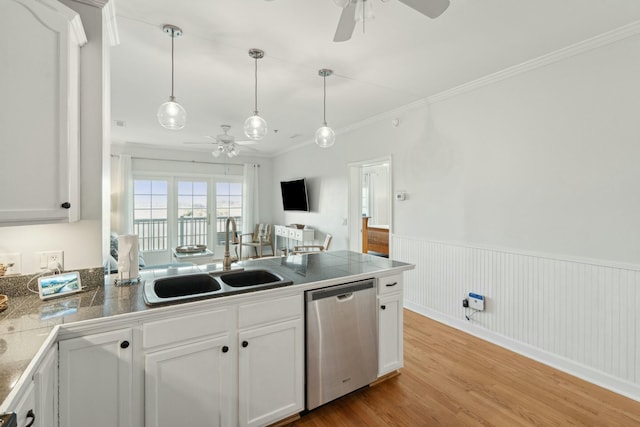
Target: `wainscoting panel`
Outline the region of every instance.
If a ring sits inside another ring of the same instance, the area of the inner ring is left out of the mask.
[[[405,305],[452,325],[490,339],[547,363],[631,397],[640,401],[640,268],[583,260],[563,259],[545,255],[470,246],[454,243],[432,241],[393,235],[392,240],[392,259],[416,264],[416,269],[405,273]],[[466,320],[462,300],[470,291],[486,296],[485,311],[474,314],[470,321]]]

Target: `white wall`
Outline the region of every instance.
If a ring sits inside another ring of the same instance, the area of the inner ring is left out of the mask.
[[[102,15],[100,9],[72,1],[62,2],[80,14],[88,41],[80,51],[80,90],[81,94],[80,107],[81,115],[80,130],[81,174],[81,221],[77,223],[28,226],[0,227],[0,253],[22,253],[22,274],[29,274],[39,270],[34,261],[34,252],[50,250],[64,250],[65,269],[93,268],[102,266],[101,233],[101,200],[102,170],[101,166],[102,152],[102,97],[103,83],[100,79],[103,59],[102,36]]]
[[[336,145],[327,151],[309,145],[274,160],[274,181],[291,176],[312,177],[314,200],[312,214],[278,214],[280,222],[300,222],[329,229],[338,237],[338,246],[345,247],[346,229],[338,224],[347,214],[347,162],[392,155],[393,191],[407,191],[407,201],[394,202],[392,256],[418,264],[415,272],[407,273],[406,302],[412,308],[640,400],[640,353],[626,344],[639,341],[636,310],[640,297],[637,278],[640,268],[640,199],[638,195],[640,147],[640,36],[636,35],[562,58],[501,78],[487,79],[487,85],[475,85],[381,117],[337,136]],[[470,291],[484,292],[489,298],[486,312],[477,315],[474,322],[465,321],[460,300]],[[391,118],[398,117],[401,125],[394,129]]]

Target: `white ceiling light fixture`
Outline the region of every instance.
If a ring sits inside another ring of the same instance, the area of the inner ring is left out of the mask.
[[[183,107],[175,101],[174,90],[174,39],[182,35],[183,33],[179,27],[172,25],[163,25],[163,32],[171,37],[171,94],[168,101],[162,104],[158,109],[157,116],[160,125],[169,130],[179,130],[185,127],[187,113]]]
[[[221,125],[223,133],[218,135],[214,137],[207,137],[216,141],[217,145],[214,149],[211,154],[216,158],[225,153],[230,158],[238,156],[240,154],[240,150],[237,143],[247,143],[250,141],[240,141],[236,142],[234,136],[229,134],[231,126],[227,125]]]
[[[257,61],[264,57],[264,51],[257,49],[249,49],[249,56],[253,58],[255,62],[255,74],[254,111],[253,115],[246,120],[244,124],[244,132],[247,137],[253,140],[260,140],[264,138],[268,130],[266,121],[259,116],[257,105],[257,86],[258,82]]]
[[[333,146],[335,142],[335,132],[327,125],[326,116],[326,77],[333,75],[333,71],[329,69],[320,69],[318,73],[323,79],[323,125],[316,131],[315,136],[315,143],[319,146],[323,148],[327,148]]]

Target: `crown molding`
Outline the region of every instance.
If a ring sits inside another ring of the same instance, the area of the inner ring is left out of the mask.
[[[640,34],[640,20],[632,23],[604,33],[555,51],[500,71],[458,86],[431,96],[427,98],[428,103],[436,103],[477,89],[497,82],[571,57],[627,38],[635,35]]]
[[[477,89],[500,81],[568,58],[630,37],[640,34],[640,20],[604,33],[555,51],[500,71],[441,92],[436,94],[387,111],[334,130],[337,136],[365,127],[372,125],[386,119],[397,117],[406,112],[415,110]],[[273,157],[293,151],[314,143],[314,139],[309,139],[274,153]]]

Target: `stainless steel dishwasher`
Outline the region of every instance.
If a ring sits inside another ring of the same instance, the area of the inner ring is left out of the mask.
[[[375,279],[370,279],[306,292],[306,369],[307,409],[312,409],[371,383],[377,378],[377,332]]]

